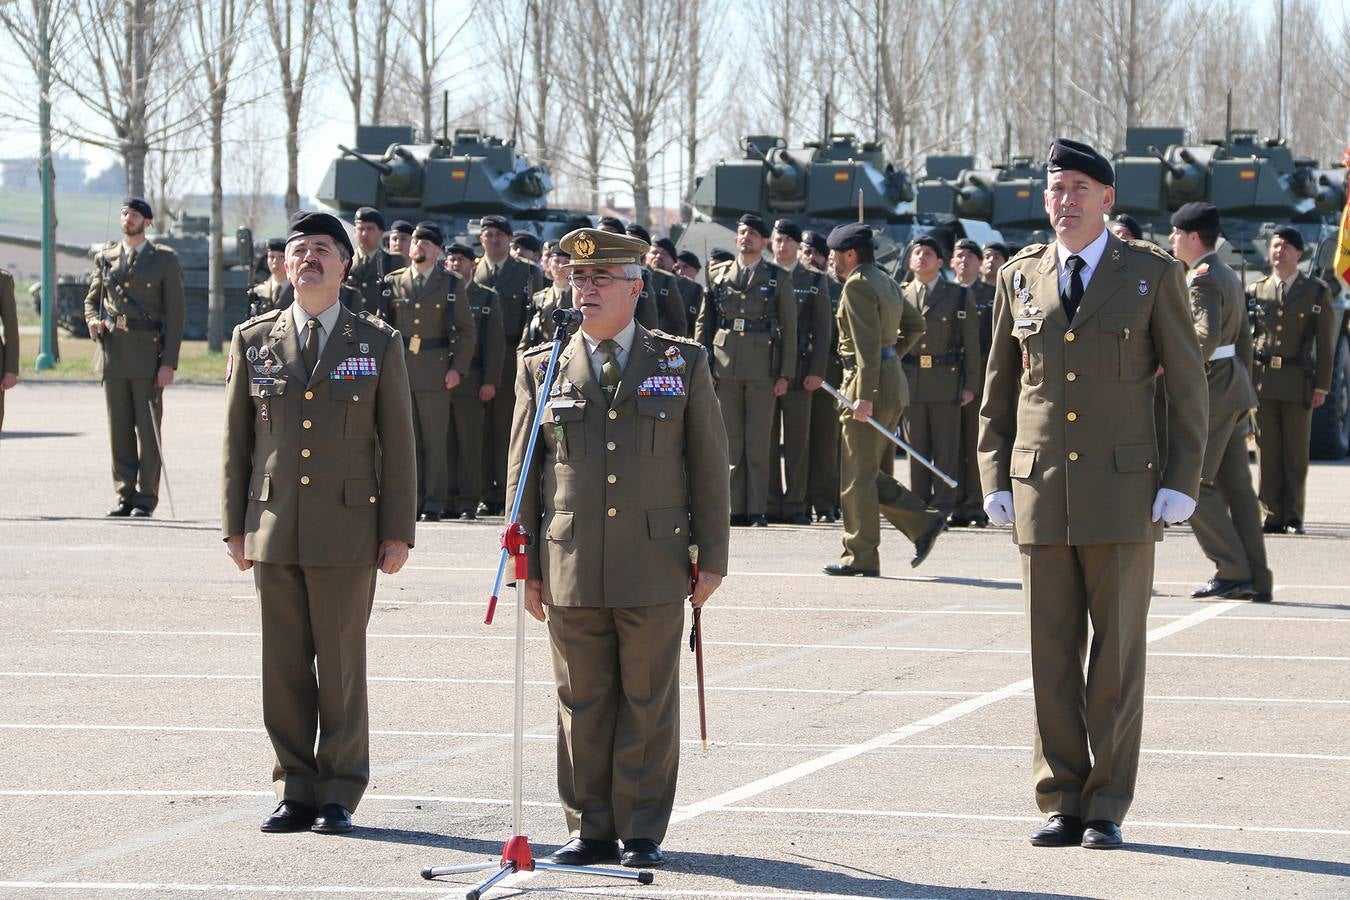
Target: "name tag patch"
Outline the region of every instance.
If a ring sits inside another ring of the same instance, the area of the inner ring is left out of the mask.
[[[336,366],[330,377],[339,380],[354,380],[359,377],[375,376],[377,372],[375,359],[371,357],[348,357]]]

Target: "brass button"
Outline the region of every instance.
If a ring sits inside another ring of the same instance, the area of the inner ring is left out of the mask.
[[[1281,307],[1281,309],[1277,309],[1277,316],[1281,317],[1284,315],[1284,311]]]
[[[413,323],[415,325],[419,325],[420,323],[420,319],[418,318],[414,318]]]
[[[314,400],[314,393],[311,391],[306,391],[304,395],[304,400]]]
[[[1076,339],[1076,335],[1072,332],[1067,332],[1064,339],[1068,342],[1072,342]]]
[[[420,309],[421,304],[419,303],[414,303],[414,308],[416,309]]]
[[[611,441],[606,444],[607,450],[612,451],[616,450],[616,443]]]
[[[1146,463],[1146,469],[1150,469],[1150,471],[1153,467],[1153,463],[1150,461]]]
[[[1282,324],[1277,324],[1275,330],[1278,332],[1282,331],[1283,327]]]
[[[658,417],[662,419],[668,418],[667,417],[667,413],[663,410],[659,412]]]
[[[300,481],[302,485],[307,485],[311,482],[309,476],[305,475],[301,477]]]
[[[308,448],[304,448],[301,452],[302,458],[310,458],[312,452]]]
[[[377,498],[374,496],[370,496],[368,499],[371,504],[375,504],[377,502]]]
[[[617,478],[614,474],[607,475],[607,480],[609,484],[614,484],[617,482]]]
[[[922,349],[926,349],[928,347],[927,346],[926,342],[921,342],[920,344],[920,348]]]
[[[1076,380],[1077,375],[1074,371],[1070,371],[1066,373],[1066,380],[1071,382]]]
[[[618,412],[615,410],[610,410],[608,413],[608,419],[614,420],[618,418]]]
[[[677,535],[681,533],[682,532],[682,528],[678,526],[674,528],[674,533]]]
[[[607,510],[607,514],[609,517],[613,517],[617,516],[617,512],[618,512],[616,508],[611,507]]]
[[[354,394],[352,397],[353,402],[357,402],[360,398],[359,395]]]
[[[1069,422],[1075,422],[1078,417],[1076,412],[1069,411],[1066,417]]]
[[[1079,453],[1071,451],[1068,455],[1068,459],[1071,461],[1077,461],[1079,458]]]
[[[312,420],[307,419],[302,422],[302,427],[305,429],[312,429]]]

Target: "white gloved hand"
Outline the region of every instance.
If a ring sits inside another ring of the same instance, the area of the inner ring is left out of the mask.
[[[987,495],[984,500],[984,509],[991,523],[997,525],[1012,525],[1015,520],[1013,497],[1011,491],[996,491]]]
[[[1152,506],[1152,521],[1157,523],[1160,519],[1170,525],[1183,522],[1190,518],[1196,509],[1196,501],[1183,493],[1165,488],[1159,488]]]

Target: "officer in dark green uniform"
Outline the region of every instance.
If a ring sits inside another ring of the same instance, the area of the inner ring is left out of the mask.
[[[400,219],[391,223],[386,237],[388,253],[401,260],[396,268],[405,266],[410,248],[413,230],[413,225],[408,221]]]
[[[382,246],[385,234],[385,220],[378,210],[367,206],[358,209],[355,215],[356,252],[344,283],[347,288],[357,294],[349,304],[353,312],[367,311],[375,315],[383,315],[385,311],[385,280],[389,275],[409,264],[405,256],[394,256]]]
[[[545,276],[551,283],[533,296],[527,325],[522,334],[522,339],[516,350],[522,352],[552,339],[555,331],[552,315],[556,309],[572,308],[572,295],[565,266],[570,258],[557,242],[549,242],[543,247],[542,266]]]
[[[250,318],[272,310],[285,308],[293,299],[293,291],[286,274],[284,253],[285,243],[284,238],[273,238],[268,241],[266,259],[269,275],[268,279],[252,287],[247,291],[248,313]]]
[[[957,490],[957,504],[949,521],[951,525],[958,527],[970,526],[986,527],[988,520],[983,510],[983,496],[980,485],[977,449],[979,406],[982,398],[983,376],[992,339],[992,307],[994,295],[994,285],[982,279],[983,251],[976,242],[967,238],[957,242],[951,259],[957,285],[967,290],[968,312],[978,318],[978,355],[974,384],[968,385],[974,392],[974,400],[961,407],[961,452],[959,474],[953,473],[960,481]]]
[[[657,311],[657,328],[669,334],[685,336],[689,330],[684,293],[680,290],[676,276],[670,271],[652,266],[646,259],[652,255],[650,249],[643,260],[644,268],[643,294],[651,297]],[[634,223],[625,227],[625,234],[639,239],[653,247],[651,236],[647,229]],[[643,302],[640,294],[639,305]]]
[[[5,394],[18,384],[19,359],[19,340],[14,280],[8,270],[0,269],[0,428],[3,424]]]
[[[677,250],[672,240],[666,236],[653,241],[646,260],[648,268],[673,276],[677,287],[682,297],[687,327],[684,336],[691,336],[694,324],[702,304],[703,286],[691,276],[678,271],[682,267],[676,258]],[[696,274],[697,266],[693,268]]]
[[[122,241],[99,252],[84,307],[90,337],[99,343],[95,364],[101,370],[109,421],[114,480],[119,502],[107,515],[149,517],[157,505],[161,465],[157,435],[162,415],[161,392],[173,382],[181,344],[185,313],[182,271],[175,251],[146,240],[145,229],[153,220],[153,210],[142,198],[130,197],[121,208]]]
[[[807,499],[817,521],[832,523],[838,521],[840,514],[839,481],[840,421],[835,400],[826,391],[814,391],[811,396],[809,465]],[[842,286],[838,280],[828,277],[827,282],[831,312],[831,336],[824,379],[838,388],[842,383],[843,369],[839,351],[839,335],[835,326]],[[824,234],[805,230],[799,251],[803,265],[819,271],[828,271],[828,246]]]

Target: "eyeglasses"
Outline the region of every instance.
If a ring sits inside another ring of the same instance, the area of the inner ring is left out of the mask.
[[[575,289],[585,288],[588,284],[593,286],[597,289],[602,289],[608,287],[616,281],[632,281],[636,279],[601,272],[589,275],[579,274],[570,274],[568,278],[568,285]]]

